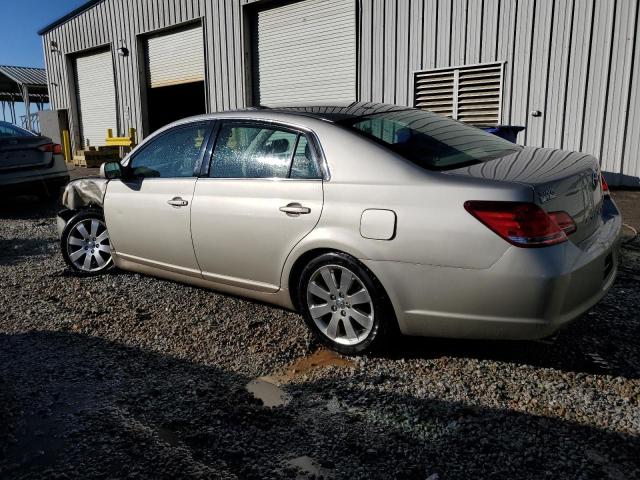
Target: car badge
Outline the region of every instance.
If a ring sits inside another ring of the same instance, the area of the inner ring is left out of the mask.
[[[555,198],[557,195],[555,191],[551,189],[550,189],[543,191],[538,194],[540,201],[543,204]]]

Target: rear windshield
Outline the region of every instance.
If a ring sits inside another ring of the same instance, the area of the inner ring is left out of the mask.
[[[0,137],[31,137],[35,135],[28,131],[14,125],[8,123],[0,122]]]
[[[466,166],[502,157],[518,151],[521,147],[482,130],[427,111],[412,109],[381,113],[342,121],[341,123],[377,142],[382,144],[421,167],[432,170],[447,170]]]

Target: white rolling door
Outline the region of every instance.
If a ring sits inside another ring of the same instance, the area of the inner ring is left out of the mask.
[[[301,103],[327,103],[355,101],[356,95],[356,6],[353,0],[304,0],[298,2],[257,12],[257,85],[259,104],[268,106]]]
[[[204,48],[202,27],[198,27],[149,38],[147,42],[147,79],[150,87],[154,88],[203,81],[205,80]]]
[[[117,130],[117,117],[116,96],[112,55],[110,51],[81,56],[76,59],[76,82],[80,129],[83,147],[92,146],[101,146],[106,144],[107,129]]]

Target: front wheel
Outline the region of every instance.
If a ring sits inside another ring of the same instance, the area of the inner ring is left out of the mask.
[[[299,302],[307,325],[322,342],[331,348],[345,354],[358,354],[374,350],[380,347],[389,333],[394,317],[383,289],[372,273],[349,255],[335,252],[324,254],[312,260],[303,270],[298,288]]]
[[[109,236],[103,214],[97,210],[83,210],[72,217],[67,223],[63,230],[61,238],[61,248],[64,260],[71,269],[82,275],[95,275],[111,269],[113,265]]]

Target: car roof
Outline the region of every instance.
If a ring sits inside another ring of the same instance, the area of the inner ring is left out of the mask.
[[[297,105],[273,107],[263,106],[254,107],[246,110],[255,110],[279,113],[296,114],[315,118],[331,122],[337,122],[345,120],[358,118],[378,113],[407,110],[411,107],[372,102],[352,102],[345,104],[313,105]]]
[[[188,117],[170,123],[160,128],[149,135],[139,144],[145,143],[152,138],[174,127],[195,122],[239,117],[243,119],[269,121],[274,120],[292,122],[298,117],[320,122],[335,123],[346,120],[359,118],[378,113],[414,110],[410,107],[372,102],[349,102],[343,104],[337,103],[326,105],[317,104],[281,106],[275,107],[261,106],[215,112]]]
[[[5,121],[0,121],[0,126],[8,127],[28,135],[31,136],[37,136],[36,134],[19,126],[9,122]]]

